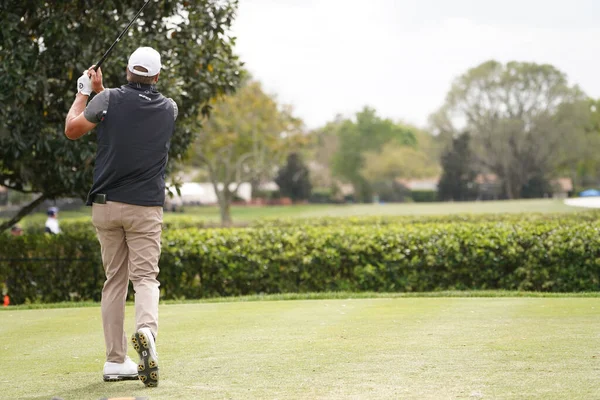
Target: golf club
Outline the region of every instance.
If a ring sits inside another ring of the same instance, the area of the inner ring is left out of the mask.
[[[94,67],[94,71],[97,71],[98,69],[108,56],[111,52],[115,46],[121,39],[141,13],[145,7],[149,4],[150,0],[146,0],[144,4],[134,17],[129,24],[121,33],[95,66]]]

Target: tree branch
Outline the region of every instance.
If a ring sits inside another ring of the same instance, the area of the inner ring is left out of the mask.
[[[32,190],[28,190],[24,189],[14,186],[3,183],[0,185],[1,186],[6,187],[6,188],[17,191],[23,193],[36,193],[36,192]]]
[[[209,177],[214,188],[216,194],[219,201],[221,200],[221,195],[218,189],[218,183],[216,175],[216,169],[208,159],[202,154],[198,154],[198,158],[207,166],[209,173]]]
[[[235,172],[236,176],[236,181],[240,181],[243,179],[242,176],[242,172],[241,170],[245,162],[254,156],[254,154],[252,153],[246,153],[239,158],[236,164]]]
[[[231,170],[233,150],[233,145],[229,145],[222,149],[227,152],[227,159],[225,160],[223,156],[221,156],[219,150],[217,159],[223,163],[224,167],[224,172],[223,176],[225,185],[229,184],[233,178],[233,174],[235,173],[235,168],[232,172]]]
[[[1,232],[11,227],[21,220],[24,217],[31,213],[35,208],[46,200],[47,196],[43,194],[21,209],[14,217],[7,221],[0,224],[0,232]]]

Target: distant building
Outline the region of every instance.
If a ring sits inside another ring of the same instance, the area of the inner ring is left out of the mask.
[[[501,198],[502,192],[502,183],[496,174],[478,174],[475,179],[475,183],[477,186],[477,200],[497,200]]]
[[[411,179],[397,179],[396,182],[401,184],[408,189],[412,191],[433,191],[438,192],[438,187],[439,177],[431,177],[433,178]]]
[[[176,208],[185,205],[213,205],[218,204],[218,198],[212,183],[205,183],[185,182],[180,188],[180,195],[178,195],[174,187],[170,188],[174,195],[172,198],[167,194],[165,204],[165,208],[170,209]],[[241,183],[236,194],[237,197],[249,202],[252,198],[252,189],[250,183]],[[230,184],[230,190],[235,189],[235,184]],[[219,184],[219,190],[223,190],[223,184]]]
[[[479,194],[478,199],[481,200],[495,200],[501,197],[503,189],[501,180],[494,174],[478,174],[474,182],[478,185]],[[573,183],[571,179],[564,177],[549,181],[552,187],[552,193],[548,193],[548,196],[552,196],[554,198],[563,199],[568,197],[573,190]]]
[[[554,190],[553,194],[553,198],[564,199],[568,197],[572,193],[574,188],[572,178],[559,178],[551,182]]]
[[[502,197],[503,189],[502,182],[496,174],[485,174],[481,173],[476,176],[474,182],[477,186],[478,192],[477,200],[497,200]],[[397,179],[396,181],[412,191],[438,191],[438,187],[439,177],[431,177],[433,178],[415,179]],[[554,198],[563,199],[568,197],[573,191],[573,183],[571,178],[562,177],[551,181],[553,192],[548,194]]]

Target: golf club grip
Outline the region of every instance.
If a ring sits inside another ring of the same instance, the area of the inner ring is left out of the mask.
[[[129,29],[135,21],[139,16],[145,7],[149,4],[150,0],[146,0],[146,1],[128,25],[121,33],[102,57],[94,67],[94,71],[97,71],[98,69],[106,59],[111,52],[115,46]]]
[[[93,69],[95,70],[93,71],[97,71],[100,67],[107,57],[108,56],[108,52],[102,56],[102,57],[95,65]]]

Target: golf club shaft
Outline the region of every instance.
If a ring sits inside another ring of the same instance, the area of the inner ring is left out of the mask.
[[[129,24],[121,33],[115,41],[106,52],[95,66],[93,71],[97,71],[97,70],[102,64],[111,52],[115,46],[120,40],[128,30],[141,13],[145,7],[149,4],[150,0],[146,0],[144,4],[134,17]]]

